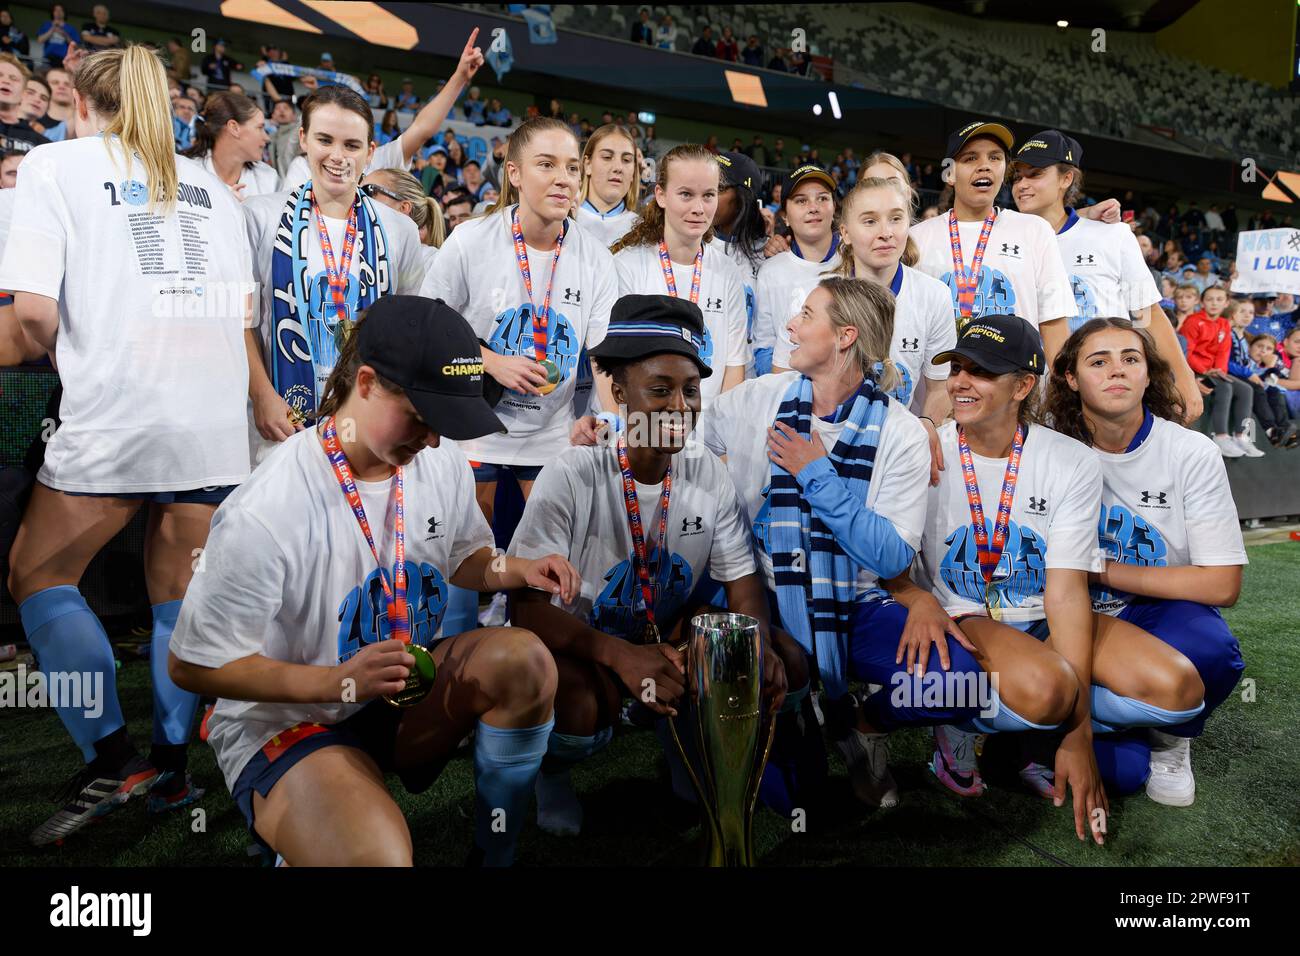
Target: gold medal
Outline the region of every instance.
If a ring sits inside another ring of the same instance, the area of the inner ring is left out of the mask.
[[[415,658],[415,664],[411,669],[404,688],[395,694],[385,695],[383,699],[390,704],[397,707],[408,707],[416,705],[425,699],[433,688],[436,677],[436,665],[429,651],[424,647],[411,643],[405,650]]]
[[[290,406],[287,411],[287,418],[292,426],[297,426],[305,423],[306,419],[304,415],[296,408]]]
[[[642,644],[647,645],[652,645],[661,643],[661,636],[656,624],[647,620],[642,633]]]
[[[985,605],[991,620],[1001,622],[1002,618],[1001,600],[996,588],[992,582],[988,582],[985,589],[984,596]]]
[[[547,380],[546,385],[540,386],[539,390],[542,395],[548,395],[557,388],[560,383],[561,379],[560,371],[554,362],[548,359],[543,359],[539,363],[546,374]]]

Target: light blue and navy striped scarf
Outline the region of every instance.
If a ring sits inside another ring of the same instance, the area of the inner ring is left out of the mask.
[[[814,654],[823,683],[833,700],[846,694],[849,628],[856,595],[856,566],[811,508],[794,476],[772,461],[769,500],[770,551],[782,624],[805,650]],[[853,397],[838,408],[832,421],[845,421],[844,429],[830,454],[831,463],[855,499],[866,501],[880,435],[888,410],[889,398],[867,377]],[[790,383],[776,418],[807,439],[812,425],[812,381],[804,375]]]

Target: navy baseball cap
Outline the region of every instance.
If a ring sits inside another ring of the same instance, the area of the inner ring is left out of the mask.
[[[1009,154],[1014,145],[1014,137],[1009,128],[1002,124],[988,121],[977,121],[967,125],[950,135],[945,156],[953,159],[969,140],[978,136],[987,136],[995,139],[1002,144]]]
[[[426,425],[439,435],[461,441],[507,431],[484,396],[485,374],[481,346],[467,320],[441,300],[409,295],[387,295],[370,307],[356,329],[359,358],[384,378],[400,387],[410,400]]]
[[[998,375],[1021,370],[1040,376],[1046,371],[1046,360],[1039,333],[1027,320],[1015,315],[988,315],[972,319],[961,329],[956,347],[935,356],[932,360],[933,365],[947,364],[956,356],[965,357],[987,371]]]
[[[1082,148],[1075,139],[1057,130],[1045,130],[1035,134],[1023,143],[1015,154],[1014,161],[1038,168],[1043,168],[1060,163],[1068,164],[1080,169],[1082,164]]]
[[[704,343],[705,328],[702,313],[698,305],[688,299],[660,294],[652,295],[629,294],[619,298],[613,306],[605,339],[587,352],[593,358],[630,359],[634,360],[665,352],[683,355],[696,363],[703,379],[709,377],[713,372],[699,355]]]
[[[731,186],[742,186],[756,192],[761,185],[762,179],[758,167],[751,158],[740,152],[724,152],[718,154],[717,158],[725,184]]]

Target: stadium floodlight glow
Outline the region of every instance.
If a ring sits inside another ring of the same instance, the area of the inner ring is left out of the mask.
[[[639,122],[646,124],[652,125],[656,123],[656,114],[648,111],[641,111],[637,113]]]
[[[1069,25],[1069,21],[1062,19],[1057,21],[1056,22],[1056,26],[1061,29],[1066,29]],[[1300,2],[1300,0],[1297,1]]]
[[[815,116],[820,116],[823,110],[820,104],[813,104],[812,110]]]
[[[833,91],[829,91],[828,96],[833,115],[835,119],[842,119],[842,114],[838,100],[837,94]]]

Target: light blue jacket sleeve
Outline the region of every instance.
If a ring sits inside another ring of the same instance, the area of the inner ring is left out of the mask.
[[[843,550],[858,564],[883,579],[893,578],[907,570],[913,561],[915,550],[903,539],[890,521],[866,506],[865,502],[851,494],[846,484],[835,471],[829,458],[823,457],[810,462],[795,476],[813,511],[832,533]]]

